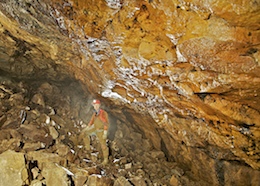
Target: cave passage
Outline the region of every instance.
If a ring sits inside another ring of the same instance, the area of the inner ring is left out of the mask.
[[[78,186],[93,185],[176,186],[233,185],[258,186],[260,181],[260,74],[259,15],[260,8],[255,1],[244,0],[233,2],[225,0],[221,1],[174,0],[170,1],[142,0],[90,1],[66,0],[16,1],[0,0],[0,7],[0,141],[0,185],[21,185],[25,186],[42,185],[74,185]],[[93,113],[92,99],[99,99],[102,103],[101,107],[109,113],[110,126],[107,144],[109,148],[109,162],[107,166],[101,165],[102,156],[100,144],[95,135],[91,135],[91,151],[85,151],[82,142],[78,137]]]
[[[1,84],[0,88],[1,94],[1,115],[0,124],[2,135],[0,141],[0,154],[11,150],[17,153],[23,153],[25,156],[25,162],[27,168],[28,176],[22,185],[28,185],[29,183],[40,182],[44,185],[55,184],[49,177],[53,168],[51,163],[57,163],[67,169],[73,171],[72,175],[68,174],[68,180],[69,185],[73,185],[80,181],[73,176],[84,170],[93,169],[89,176],[82,179],[82,183],[91,183],[91,174],[107,174],[101,182],[110,185],[120,179],[124,178],[126,183],[133,184],[141,183],[149,185],[153,183],[164,184],[169,183],[171,176],[171,170],[167,167],[176,167],[176,163],[167,160],[163,151],[157,150],[154,148],[150,140],[146,138],[131,115],[127,108],[116,109],[106,103],[105,99],[102,99],[102,107],[109,112],[111,125],[109,129],[108,144],[110,150],[108,167],[101,167],[102,153],[101,148],[95,136],[92,136],[91,141],[92,152],[88,153],[82,149],[82,142],[78,141],[78,137],[83,125],[87,123],[93,111],[91,103],[94,96],[87,92],[84,92],[79,82],[69,79],[61,82],[45,79],[22,79],[5,76],[0,76]],[[42,164],[42,157],[37,153],[44,154],[46,163]],[[51,158],[56,155],[57,161]],[[67,179],[64,177],[56,180],[63,179]],[[182,168],[176,168],[180,171]]]

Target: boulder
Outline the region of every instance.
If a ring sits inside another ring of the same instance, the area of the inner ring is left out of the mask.
[[[147,185],[143,177],[135,176],[131,178],[130,179],[131,183],[135,186],[147,186]]]
[[[50,126],[49,127],[50,135],[51,135],[53,139],[57,139],[59,137],[59,133],[58,132],[55,128],[56,127]]]
[[[112,181],[110,178],[102,176],[103,175],[94,174],[92,175],[91,175],[88,177],[87,186],[110,186]]]
[[[41,142],[29,143],[31,142],[26,142],[23,147],[23,150],[27,151],[26,152],[30,151],[34,151],[40,149],[42,146]]]
[[[67,186],[69,185],[68,180],[67,174],[65,170],[61,167],[56,165],[55,163],[51,162],[45,162],[43,165],[42,174],[45,179],[46,183],[46,185],[55,186],[55,185],[60,186]]]
[[[49,95],[50,97],[53,93],[53,89],[54,89],[53,85],[52,85],[47,82],[43,82],[45,83],[42,83],[38,89],[39,92],[44,95]]]
[[[18,130],[23,136],[25,139],[29,139],[33,141],[34,142],[41,142],[48,146],[53,142],[53,139],[51,135],[49,135],[49,133],[48,129],[44,128],[42,128],[37,124],[32,123],[32,124],[25,125],[21,125],[21,126]]]
[[[113,186],[132,186],[132,185],[126,178],[121,176],[122,177],[117,178],[116,181],[115,181]]]
[[[153,150],[155,151],[151,151],[151,156],[152,158],[161,159],[165,158],[165,154],[161,151],[159,151]]]
[[[175,175],[173,175],[170,180],[170,186],[178,186],[179,184],[179,182]]]
[[[43,182],[39,180],[33,180],[30,185],[31,186],[42,186],[43,184]]]
[[[45,107],[45,102],[42,94],[40,93],[38,93],[34,95],[31,100],[33,104],[34,103],[40,105],[44,107]]]
[[[87,170],[80,168],[79,169],[77,165],[75,165],[71,167],[71,171],[75,174],[74,175],[72,178],[74,182],[75,186],[80,186],[85,185],[83,184],[87,181],[89,174],[89,172]]]
[[[70,148],[68,146],[61,143],[57,144],[56,147],[57,148],[56,152],[59,156],[64,157],[70,152]]]
[[[19,186],[24,185],[26,181],[28,178],[28,174],[26,168],[25,160],[24,155],[23,153],[14,152],[14,151],[9,150],[0,154],[0,185],[3,186]]]
[[[0,144],[0,153],[1,153],[8,150],[14,150],[18,149],[21,144],[21,143],[20,139],[13,138],[9,140],[5,140],[7,139],[1,141]]]
[[[67,162],[67,160],[66,159],[59,156],[58,154],[50,153],[43,151],[31,151],[26,154],[26,159],[29,161],[37,161],[38,166],[40,170],[42,170],[45,164],[52,163],[56,163],[62,166],[66,166]]]

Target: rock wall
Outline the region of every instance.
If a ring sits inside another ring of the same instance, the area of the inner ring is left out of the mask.
[[[57,0],[46,0],[39,2],[29,0],[25,1],[12,1],[2,0],[0,4],[0,68],[1,74],[30,81],[36,79],[40,81],[65,81],[69,79],[75,79],[80,82],[88,99],[95,96],[101,98],[114,117],[119,117],[135,125],[135,129],[139,131],[150,140],[156,150],[162,150],[169,161],[177,161],[187,176],[198,182],[203,180],[205,184],[228,185],[234,182],[233,177],[239,183],[251,184],[249,180],[253,180],[252,184],[256,183],[254,175],[259,174],[260,132],[259,95],[260,91],[259,44],[260,37],[259,30],[259,0],[242,0],[237,2],[223,1],[218,0],[203,2],[195,0],[187,0],[159,1],[155,0],[143,1],[139,0],[133,1],[93,1],[89,2],[74,0],[67,1]],[[239,172],[246,172],[249,176],[245,178],[239,176]],[[36,96],[35,100],[42,100]],[[90,105],[88,100],[86,105]]]

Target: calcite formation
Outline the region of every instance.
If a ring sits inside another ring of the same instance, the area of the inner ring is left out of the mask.
[[[154,148],[164,152],[168,160],[177,162],[187,175],[198,182],[202,180],[203,184],[230,185],[234,180],[248,185],[257,183],[255,175],[259,175],[260,161],[260,103],[260,54],[259,49],[260,33],[260,0],[242,0],[238,1],[216,0],[203,2],[198,0],[133,0],[84,1],[76,0],[11,1],[3,0],[0,4],[0,66],[1,74],[29,81],[37,79],[37,81],[66,81],[72,78],[80,82],[86,94],[85,105],[90,105],[90,98],[100,98],[113,117],[130,122],[150,140]],[[247,173],[247,179],[242,177],[242,173]]]

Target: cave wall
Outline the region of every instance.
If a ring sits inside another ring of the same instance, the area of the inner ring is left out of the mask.
[[[155,148],[164,150],[168,158],[178,162],[192,175],[209,183],[221,183],[228,180],[229,171],[235,174],[238,169],[247,169],[259,171],[260,103],[259,32],[259,9],[260,1],[244,0],[237,2],[215,0],[208,2],[203,2],[195,0],[153,1],[93,1],[89,2],[74,0],[69,1],[53,0],[46,0],[39,2],[29,0],[25,1],[9,1],[5,0],[0,2],[0,73],[26,79],[48,79],[59,81],[72,78],[80,81],[86,92],[98,97],[112,107],[107,106],[115,116],[125,107],[133,110],[125,115],[125,119],[134,122],[147,138],[151,139]],[[211,176],[205,176],[211,171]]]

